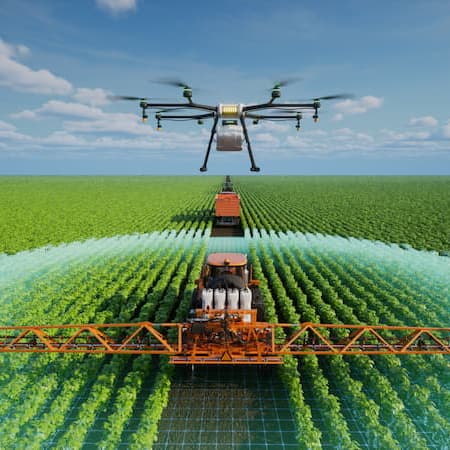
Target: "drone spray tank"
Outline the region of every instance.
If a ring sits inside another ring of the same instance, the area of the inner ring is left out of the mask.
[[[220,104],[218,108],[219,116],[221,123],[217,131],[216,146],[217,151],[242,151],[244,138],[241,127],[237,124],[242,115],[243,104]]]

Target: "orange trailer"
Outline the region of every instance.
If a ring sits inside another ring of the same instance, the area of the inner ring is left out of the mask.
[[[240,217],[240,198],[238,194],[234,192],[222,192],[217,194],[215,200],[215,209],[216,225],[235,225],[239,223]]]

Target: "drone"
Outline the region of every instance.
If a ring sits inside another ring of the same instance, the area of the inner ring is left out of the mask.
[[[214,138],[216,136],[216,150],[226,152],[242,151],[245,140],[251,164],[250,171],[259,172],[260,168],[256,165],[246,123],[246,119],[252,120],[252,124],[256,125],[261,121],[282,121],[292,120],[296,122],[295,129],[300,132],[304,112],[311,112],[313,121],[319,122],[319,111],[322,100],[345,99],[354,97],[348,94],[341,94],[318,97],[304,101],[281,103],[276,101],[281,97],[281,88],[299,80],[297,77],[276,82],[270,90],[271,99],[263,103],[247,104],[240,103],[211,105],[197,103],[193,101],[193,88],[183,81],[176,79],[162,79],[155,82],[182,88],[182,94],[186,101],[182,103],[176,103],[158,102],[149,98],[129,96],[112,96],[113,100],[122,100],[139,101],[139,106],[142,110],[142,121],[147,123],[148,117],[147,110],[156,109],[155,115],[157,130],[161,130],[161,121],[166,120],[194,120],[201,126],[207,118],[213,120],[209,141],[203,163],[200,168],[200,172],[206,172],[209,157]],[[188,111],[193,110],[191,114],[182,113],[181,110]]]

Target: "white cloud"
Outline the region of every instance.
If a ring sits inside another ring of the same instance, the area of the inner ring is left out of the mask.
[[[414,117],[410,119],[408,123],[410,126],[425,127],[436,127],[438,124],[438,120],[431,116],[424,116],[420,117]]]
[[[44,137],[33,137],[17,133],[14,126],[0,121],[0,127],[5,128],[5,132],[0,128],[0,137],[4,137],[9,141],[15,143],[15,146],[11,145],[5,146],[11,153],[15,153],[16,149],[20,149],[23,155],[30,155],[37,150],[42,151],[48,151],[52,148],[58,148],[58,154],[53,157],[63,154],[69,155],[68,150],[88,150],[92,153],[98,150],[94,157],[102,157],[105,151],[114,150],[114,157],[123,158],[128,158],[130,150],[151,150],[150,156],[159,153],[165,157],[173,157],[174,151],[180,150],[184,153],[197,154],[202,152],[208,140],[196,134],[169,132],[153,133],[151,137],[140,136],[129,138],[115,138],[111,136],[100,136],[92,139],[65,131],[56,131]],[[71,153],[72,156],[77,157],[77,153]]]
[[[353,131],[349,128],[342,128],[334,130],[333,130],[332,134],[339,136],[348,136],[353,134]]]
[[[63,116],[76,117],[88,119],[95,119],[101,117],[105,114],[101,109],[78,103],[59,101],[61,100],[50,100],[40,107],[34,110],[26,110],[10,115],[14,118],[25,119],[38,119],[44,116]]]
[[[362,141],[370,142],[374,142],[374,138],[371,136],[365,133],[356,133],[356,138]]]
[[[59,95],[71,93],[72,89],[71,83],[64,79],[56,76],[47,70],[34,70],[14,59],[20,55],[25,55],[29,53],[29,49],[22,45],[15,46],[7,43],[0,38],[0,86],[4,86],[20,92],[29,92],[43,94],[55,94]]]
[[[63,123],[65,131],[84,133],[122,133],[136,135],[147,135],[152,132],[152,128],[147,124],[143,124],[140,118],[137,114],[129,113],[108,113],[99,108],[79,103],[51,100],[34,110],[26,110],[10,115],[16,119],[27,119],[38,120],[50,116],[52,117],[59,116],[86,120],[68,120]]]
[[[444,137],[449,138],[450,138],[450,119],[442,128],[442,132]]]
[[[328,132],[324,130],[320,129],[315,129],[311,130],[307,130],[300,134],[302,135],[313,136],[324,136],[328,135]]]
[[[95,120],[85,121],[68,121],[64,123],[64,128],[69,131],[87,133],[97,133],[101,132],[114,133],[123,133],[137,135],[149,135],[152,131],[151,127],[147,124],[143,124],[137,115],[124,113],[113,113],[109,114],[103,113],[103,115]]]
[[[8,123],[1,120],[0,121],[0,130],[5,131],[12,131],[16,130],[16,127],[13,125]]]
[[[450,157],[450,148],[445,140],[426,131],[403,132],[386,129],[372,136],[349,128],[340,128],[325,134],[312,136],[311,132],[307,131],[296,136],[288,136],[280,145],[281,149],[286,148],[291,150],[290,159],[296,155],[311,158],[332,156],[341,157],[388,158],[394,157],[417,158],[430,157],[434,155]],[[447,125],[450,138],[450,120]],[[283,155],[289,155],[285,151]]]
[[[86,145],[86,140],[81,137],[75,136],[64,131],[57,131],[52,133],[46,137],[41,139],[40,142],[51,145],[84,146]]]
[[[61,101],[57,100],[50,100],[41,107],[36,112],[42,113],[50,115],[59,115],[77,117],[89,119],[95,119],[103,116],[104,114],[102,110],[98,108],[93,107],[78,103],[66,102]]]
[[[27,56],[31,54],[31,52],[29,48],[24,45],[20,44],[16,46],[17,52],[19,55],[23,56]]]
[[[434,155],[450,157],[450,149],[446,140],[421,131],[405,133],[391,130],[385,130],[372,136],[349,128],[341,128],[330,132],[317,133],[318,130],[308,131],[287,135],[274,135],[270,133],[253,133],[251,137],[254,142],[254,150],[263,157],[273,158],[273,150],[276,149],[276,157],[280,159],[339,157],[380,158],[414,158],[429,157]],[[64,130],[56,131],[44,137],[34,137],[19,133],[14,125],[0,121],[0,137],[8,141],[8,145],[2,149],[2,153],[21,151],[22,156],[31,155],[36,151],[43,152],[55,152],[54,157],[75,158],[89,154],[99,158],[107,157],[129,159],[131,155],[144,158],[155,156],[160,158],[187,157],[204,153],[209,136],[201,132],[155,132],[145,126],[137,131],[131,128],[126,131],[133,136],[126,137],[103,134],[96,136],[81,134],[76,130]],[[97,121],[78,122],[85,125]],[[450,120],[447,125],[450,138]]]
[[[260,121],[258,125],[251,125],[249,129],[257,131],[258,130],[272,132],[284,132],[288,131],[292,126],[293,129],[293,123],[292,121],[290,126],[285,123],[283,123],[271,121]]]
[[[11,115],[9,116],[15,119],[20,119],[33,120],[38,118],[36,112],[31,110],[23,110],[23,111],[16,113],[9,114]]]
[[[28,56],[30,53],[30,49],[24,45],[20,44],[18,45],[11,44],[6,42],[2,39],[0,37],[0,55],[10,58],[20,56]]]
[[[75,94],[74,92],[73,98],[80,103],[87,104],[93,106],[100,106],[105,105],[110,103],[109,97],[113,94],[111,92],[100,88],[93,88],[95,89],[87,88],[77,88]]]
[[[7,43],[0,38],[0,56],[3,56],[9,58],[16,56],[18,52],[17,51],[15,46]]]
[[[132,10],[136,10],[137,3],[136,0],[96,0],[97,5],[102,9],[110,13],[114,14],[118,14],[126,12]]]
[[[6,139],[14,141],[24,141],[31,140],[32,138],[26,135],[19,133],[14,125],[8,123],[1,120],[0,121],[0,138]]]
[[[271,148],[276,147],[278,147],[280,143],[280,140],[272,134],[268,133],[258,133],[253,135],[252,140],[259,143],[263,145],[270,145]],[[243,145],[245,146],[245,142]]]
[[[288,148],[306,148],[310,147],[312,140],[308,138],[305,138],[303,134],[299,134],[301,135],[289,136],[286,139],[286,144]]]
[[[375,109],[381,107],[383,103],[384,99],[379,97],[371,96],[364,96],[359,99],[355,100],[347,99],[337,103],[334,106],[334,108],[337,112],[333,118],[334,121],[339,121],[343,119],[345,115],[361,114],[366,112],[371,109]]]
[[[427,131],[421,131],[401,132],[390,130],[384,129],[380,132],[388,139],[392,141],[398,141],[417,140],[421,140],[428,139],[431,135],[431,133]]]

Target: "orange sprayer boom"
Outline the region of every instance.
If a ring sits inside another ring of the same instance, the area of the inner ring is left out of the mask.
[[[423,354],[450,354],[450,328],[364,325],[320,324],[308,323],[294,324],[255,322],[256,310],[229,310],[224,314],[217,314],[213,309],[204,320],[181,323],[168,323],[156,324],[148,322],[117,324],[57,325],[33,326],[0,326],[0,352],[40,352],[118,354],[151,354],[168,355],[173,364],[282,364],[284,355],[362,355],[389,354],[400,355]],[[253,320],[246,322],[242,320],[242,313]]]

